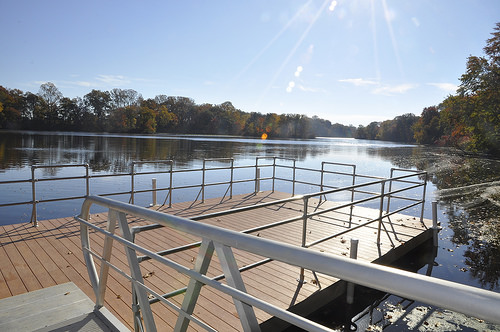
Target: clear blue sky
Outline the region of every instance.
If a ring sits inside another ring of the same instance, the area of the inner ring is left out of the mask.
[[[134,89],[148,99],[160,94],[191,97],[197,104],[232,102],[235,107],[247,112],[276,113],[296,113],[319,117],[344,124],[365,125],[372,121],[382,121],[406,113],[420,114],[423,108],[438,104],[456,89],[460,77],[465,71],[467,56],[479,56],[496,23],[500,21],[500,0],[314,0],[184,1],[71,1],[65,0],[51,1],[0,0],[0,85],[36,93],[43,82],[53,82],[66,97],[82,97],[92,90]]]

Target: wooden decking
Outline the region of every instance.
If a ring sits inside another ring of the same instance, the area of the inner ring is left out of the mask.
[[[41,221],[37,229],[30,224],[0,226],[0,299],[72,281],[91,299],[95,298],[89,280],[81,249],[79,224],[72,217]],[[305,278],[306,283],[298,287],[299,268],[273,261],[242,273],[247,292],[282,308],[288,308],[293,304],[301,302],[319,289],[317,282],[310,271],[306,271]],[[338,255],[349,256],[350,237],[359,239],[358,259],[372,262],[393,249],[387,234],[383,233],[380,249],[376,243],[377,224],[372,225],[317,245],[310,249]],[[302,201],[288,203],[209,219],[201,221],[214,225],[239,231],[274,222],[302,214]],[[232,299],[204,286],[195,309],[195,314],[208,324],[221,331],[242,330]],[[169,208],[161,208],[163,212],[188,217],[290,197],[283,193],[262,192],[257,194],[235,196],[231,199],[207,199],[205,203],[195,202],[178,203]],[[111,270],[106,297],[106,307],[129,328],[133,329],[130,282],[118,273]],[[167,293],[186,286],[189,281],[186,277],[153,261],[140,263],[146,284],[159,293]],[[192,236],[169,229],[164,228],[141,233],[136,237],[136,243],[156,251],[191,243],[200,240]],[[348,209],[341,212],[331,213],[312,218],[308,223],[307,240],[309,242],[346,229],[349,225]],[[401,215],[391,217],[395,233],[390,233],[393,242],[398,248],[426,230],[417,218]],[[297,245],[301,243],[302,221],[296,222],[255,233],[253,235]],[[176,312],[161,303],[151,305],[160,331],[171,331],[176,321]],[[190,249],[167,257],[191,268],[198,250]],[[122,246],[116,244],[111,262],[128,273],[128,264]],[[378,211],[357,207],[352,222],[356,224],[375,217]],[[262,259],[255,255],[235,250],[235,255],[240,268]],[[91,236],[93,250],[102,254],[103,240],[102,234],[96,233]],[[207,274],[213,277],[223,273],[215,255]],[[316,200],[309,200],[309,211],[334,206],[332,202],[320,203]],[[92,215],[92,222],[105,228],[107,217],[106,212]],[[317,275],[323,289],[338,280],[329,276]],[[256,309],[257,319],[262,323],[271,317],[266,313]],[[131,226],[146,224],[143,220],[128,219]],[[171,300],[178,305],[182,304],[183,295],[178,295]],[[202,330],[197,325],[191,323],[190,330]],[[431,224],[430,220],[425,220],[428,228]],[[386,221],[387,229],[392,230]]]

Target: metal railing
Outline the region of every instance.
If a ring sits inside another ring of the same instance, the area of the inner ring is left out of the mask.
[[[389,211],[389,200],[392,195],[400,193],[406,189],[401,188],[393,192],[384,192],[385,183],[389,181],[393,183],[403,183],[411,189],[425,185],[420,181],[415,181],[410,178],[425,177],[423,172],[410,171],[409,173],[398,177],[373,181],[365,183],[308,194],[300,195],[285,199],[227,210],[194,217],[190,220],[202,220],[274,205],[281,206],[288,203],[302,200],[303,212],[294,217],[281,220],[242,231],[242,233],[253,233],[297,221],[303,221],[301,246],[307,248],[324,242],[375,222],[379,222],[378,240],[380,241],[381,225],[392,243],[392,239],[382,220],[386,217],[388,224],[392,227],[390,219],[391,215],[418,204],[424,204],[424,199],[416,200],[408,206],[400,208],[395,211]],[[344,230],[336,233],[328,234],[324,237],[308,244],[306,236],[309,220],[326,213],[341,210],[350,207],[348,227]],[[356,225],[352,225],[352,214],[355,204],[362,204],[373,200],[380,201],[380,212],[378,217]],[[316,207],[313,212],[309,211],[309,200],[315,197],[320,197],[319,202],[328,195],[345,191],[350,193],[350,201],[327,209]],[[161,257],[201,246],[203,242],[198,242],[157,252]],[[137,235],[142,232],[164,227],[160,224],[150,224],[152,225],[133,227],[130,231],[133,243]],[[270,257],[240,268],[240,272],[246,271],[271,261]],[[186,292],[188,288],[184,287],[162,295],[165,300]],[[273,159],[273,178],[259,178],[259,183],[261,179],[272,180],[274,189],[276,177],[276,163]],[[278,180],[289,181],[295,186],[295,173],[297,169],[294,164],[292,180],[278,177]],[[381,188],[380,193],[369,191],[365,188],[380,184]],[[298,279],[299,283],[304,283],[304,269],[301,267]],[[138,297],[133,290],[133,309],[138,307]],[[361,192],[365,197],[354,201],[354,192]],[[312,271],[317,287],[321,289],[320,283],[315,271]],[[324,188],[323,176],[325,171],[322,166],[320,188]],[[140,263],[151,258],[147,256],[141,256],[137,258]],[[225,275],[219,275],[212,279],[217,281],[223,279]],[[141,318],[136,310],[135,315],[135,321],[140,322]],[[303,171],[318,172],[312,169],[298,168]],[[385,199],[388,203],[387,211],[383,210]],[[352,167],[350,165],[330,163],[329,164]],[[156,299],[149,300],[151,304],[160,301]],[[346,173],[330,172],[334,174],[346,175]],[[296,299],[297,292],[292,299],[292,305]],[[303,184],[314,185],[307,182],[299,182]],[[353,177],[351,181],[355,182],[354,175],[348,174]],[[395,238],[397,238],[396,232],[392,228]],[[264,165],[256,164],[260,167]]]
[[[255,165],[235,166],[233,158],[225,158],[205,159],[201,168],[173,170],[174,160],[140,161],[132,161],[129,173],[101,174],[91,174],[87,164],[32,165],[31,170],[31,178],[23,180],[0,181],[0,187],[15,184],[30,184],[30,193],[26,195],[26,199],[16,202],[0,203],[0,208],[23,205],[31,205],[31,216],[30,220],[36,227],[38,223],[37,205],[44,203],[53,203],[71,200],[80,200],[92,194],[102,196],[114,196],[127,195],[129,203],[135,204],[137,195],[140,194],[151,193],[153,197],[153,205],[156,205],[156,197],[158,193],[167,192],[162,205],[172,206],[173,190],[177,191],[200,188],[194,202],[200,198],[204,202],[207,188],[215,186],[228,186],[223,198],[227,196],[232,197],[234,185],[254,183],[256,192],[260,190],[261,184],[272,180],[271,191],[275,190],[276,181],[288,182],[292,184],[291,195],[295,195],[295,188],[297,184],[307,184],[307,182],[296,180],[296,170],[303,170],[322,173],[322,179],[324,174],[340,174],[342,173],[323,170],[318,170],[296,167],[296,161],[292,159],[273,157],[257,157]],[[115,177],[130,177],[130,190],[94,192],[91,180],[102,180]],[[53,186],[48,190],[43,191],[36,185],[42,182],[53,184],[59,188],[64,188],[68,186],[72,188],[83,188],[83,193],[70,196],[44,198],[53,190]],[[143,189],[137,189],[135,180],[139,177],[155,175],[167,176],[166,184],[161,187],[156,187],[156,179],[151,179],[153,188]],[[66,176],[37,176],[37,169],[53,170],[82,169],[81,174]],[[198,173],[202,175],[199,183],[187,185],[174,185],[174,181],[183,175],[191,176]],[[206,176],[210,171],[229,170],[229,178],[211,182],[206,182]],[[244,172],[255,168],[255,177],[251,177],[235,180],[235,172]],[[278,177],[277,169],[293,169],[292,177]],[[160,170],[146,171],[138,171],[139,166],[153,165]],[[272,167],[272,176],[260,177],[260,171]],[[86,185],[80,186],[71,185],[71,181],[84,179]],[[221,167],[222,166],[209,167],[208,163],[229,163],[229,166]],[[287,160],[293,162],[293,166],[279,164],[276,160]],[[328,186],[321,180],[321,184],[309,183],[320,188],[333,188]],[[273,159],[273,164],[264,164],[258,162],[267,159]],[[345,173],[344,176],[351,176],[354,184],[354,177],[359,175]],[[166,166],[166,170],[161,168]]]
[[[191,200],[196,201],[201,198],[201,202],[205,201],[207,189],[213,187],[227,187],[222,199],[227,196],[232,197],[235,186],[254,183],[254,192],[260,191],[264,184],[269,183],[271,191],[275,191],[278,182],[282,184],[291,183],[291,196],[296,194],[298,186],[305,186],[309,189],[301,191],[309,194],[315,188],[321,192],[346,186],[332,183],[339,182],[352,184],[349,200],[354,201],[356,195],[372,195],[373,191],[353,186],[361,181],[380,180],[384,178],[357,174],[355,165],[330,162],[323,162],[320,169],[298,167],[294,159],[275,157],[257,157],[254,165],[235,166],[233,158],[205,159],[201,168],[173,170],[173,160],[145,161],[134,161],[131,165],[131,171],[127,173],[105,174],[90,174],[88,164],[53,165],[34,165],[31,169],[31,180],[0,181],[0,186],[21,183],[31,183],[31,194],[24,201],[9,203],[0,203],[0,208],[18,205],[31,205],[31,221],[36,227],[38,223],[37,206],[42,203],[52,203],[70,200],[81,200],[89,195],[110,196],[127,195],[129,203],[135,204],[137,195],[152,193],[152,205],[157,205],[157,193],[166,192],[162,205],[172,206],[174,191],[191,190],[199,189],[197,196]],[[112,177],[130,177],[130,190],[95,192],[92,187],[92,181],[106,180]],[[73,188],[84,187],[84,193],[67,197],[40,198],[39,194],[45,194],[36,185],[41,182],[55,183],[60,190],[71,186],[72,190],[78,192]],[[60,169],[64,170],[69,168],[85,170],[81,174],[66,176],[37,177],[36,170],[41,169]],[[157,175],[164,176],[161,188],[157,186],[156,178],[151,178],[152,188],[140,189],[136,187],[136,180],[140,177]],[[180,185],[173,184],[182,177],[196,180],[196,176],[200,176],[200,182]],[[228,174],[218,176],[216,181],[207,181],[207,173],[226,170]],[[318,175],[318,181],[308,180],[298,176],[298,172]],[[78,179],[86,181],[84,186],[74,186],[70,182]],[[139,166],[152,165],[158,169],[138,171]],[[326,166],[338,168],[347,167],[353,171],[326,170]],[[425,180],[420,182],[423,186],[422,202],[425,201]],[[229,163],[229,166],[211,165],[208,163]],[[335,181],[325,181],[326,176],[335,177]],[[424,176],[424,172],[410,171],[420,176]],[[393,199],[406,200],[410,198],[400,196]],[[263,163],[262,160],[272,160],[272,163]],[[423,217],[424,206],[422,203],[421,220]],[[400,181],[395,178],[389,185]],[[267,171],[270,175],[260,176]],[[254,168],[254,177],[250,176]],[[245,194],[252,190],[245,189]],[[319,199],[326,199],[326,194]],[[244,176],[236,177],[237,173]],[[387,210],[390,204],[388,200]]]
[[[384,200],[384,195],[377,195],[373,197],[351,202],[328,208],[322,209],[315,205],[315,211],[309,212],[309,201],[316,196],[322,197],[324,195],[346,190],[351,191],[357,188],[368,185],[372,185],[374,183],[370,183],[344,188],[335,189],[323,192],[301,195],[279,200],[247,206],[192,217],[189,219],[199,221],[211,218],[274,206],[282,207],[284,204],[298,201],[302,201],[303,212],[294,217],[290,217],[283,220],[278,220],[268,224],[262,225],[241,231],[242,233],[249,234],[258,232],[298,221],[302,221],[301,247],[308,248],[341,236],[360,228],[379,221],[379,234],[380,234],[380,225],[384,225],[384,229],[391,243],[394,243],[388,230],[382,222],[384,218],[387,218],[387,222],[393,227],[389,217],[396,212],[388,212],[373,219],[368,219],[364,222],[353,226],[352,221],[353,209],[356,204],[362,203],[372,199],[379,199]],[[312,242],[307,242],[307,236],[308,222],[314,218],[335,211],[341,211],[347,207],[350,207],[349,219],[350,223],[344,230],[334,233],[328,234],[323,237]],[[163,256],[199,247],[202,242],[197,242],[157,252],[158,255]],[[161,224],[152,224],[144,226],[136,226],[131,229],[132,240],[135,241],[136,235],[142,232],[148,231],[163,227]],[[269,262],[269,259],[265,259],[244,267],[239,271],[245,271]],[[165,299],[185,292],[188,288],[182,288],[163,295]],[[302,268],[299,273],[298,282],[304,283],[304,271]],[[316,281],[316,285],[321,289],[321,285],[315,271],[312,271]],[[146,255],[138,258],[140,262],[150,259]],[[393,228],[393,233],[396,239],[398,234]],[[224,276],[217,276],[214,280],[220,280]],[[377,244],[380,245],[380,236],[377,236],[378,241]],[[385,196],[389,197],[390,193],[386,193]]]
[[[175,331],[185,331],[190,323],[194,323],[207,330],[215,330],[193,314],[202,286],[210,287],[232,297],[244,331],[259,331],[259,325],[253,309],[258,308],[291,324],[309,331],[331,331],[330,329],[248,294],[233,254],[233,248],[264,257],[269,260],[276,260],[299,268],[313,271],[372,288],[439,307],[461,312],[494,323],[500,323],[498,312],[500,305],[500,294],[493,292],[444,280],[403,271],[393,268],[358,261],[315,251],[201,223],[193,220],[183,218],[136,206],[102,197],[92,196],[85,199],[80,215],[75,218],[80,222],[82,247],[91,283],[95,293],[97,307],[103,306],[109,269],[112,268],[131,282],[138,301],[141,315],[134,318],[138,328],[143,320],[146,331],[157,331],[149,297],[154,297],[154,301],[163,303],[178,313]],[[197,257],[192,269],[134,243],[134,235],[127,222],[127,216],[144,219],[149,222],[201,238]],[[166,297],[153,290],[144,283],[138,253],[186,276],[190,279],[181,307],[177,305]],[[130,270],[126,272],[110,263],[114,240],[124,246]],[[108,220],[106,230],[90,223],[90,208],[93,204],[108,208]],[[225,284],[206,276],[214,252],[216,252],[226,280]],[[103,234],[105,238],[102,255],[94,251],[90,246],[90,230]],[[93,260],[99,258],[101,267],[98,273]],[[382,190],[381,198],[388,197],[388,193]],[[117,224],[122,236],[115,234]],[[382,189],[388,180],[382,180]],[[407,175],[397,180],[405,181]],[[354,185],[352,189],[363,185]]]

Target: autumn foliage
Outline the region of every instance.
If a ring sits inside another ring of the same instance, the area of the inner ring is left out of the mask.
[[[310,118],[300,114],[263,114],[254,112],[250,113],[244,112],[234,107],[230,101],[218,105],[206,104],[197,105],[191,98],[161,95],[146,100],[134,90],[114,89],[110,91],[93,90],[84,96],[71,99],[63,96],[54,84],[49,82],[41,85],[38,94],[0,87],[0,129],[16,129],[136,133],[153,134],[158,133],[224,135],[236,135],[260,137],[264,134],[271,138],[310,138],[318,136],[329,136],[352,137],[355,130],[354,126],[345,126],[315,117]]]

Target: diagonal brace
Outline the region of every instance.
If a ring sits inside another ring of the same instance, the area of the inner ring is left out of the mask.
[[[228,284],[230,286],[246,293],[246,289],[233,253],[231,247],[216,242],[215,248]],[[252,306],[233,298],[234,303],[244,331],[248,332],[253,331],[260,331],[260,328]]]
[[[186,316],[190,316],[193,312],[203,284],[195,279],[191,278],[188,285],[181,308],[182,311],[179,314],[174,331],[186,331],[189,325],[190,320]],[[214,246],[212,240],[203,239],[197,257],[194,268],[195,271],[201,274],[206,274],[214,251]]]

